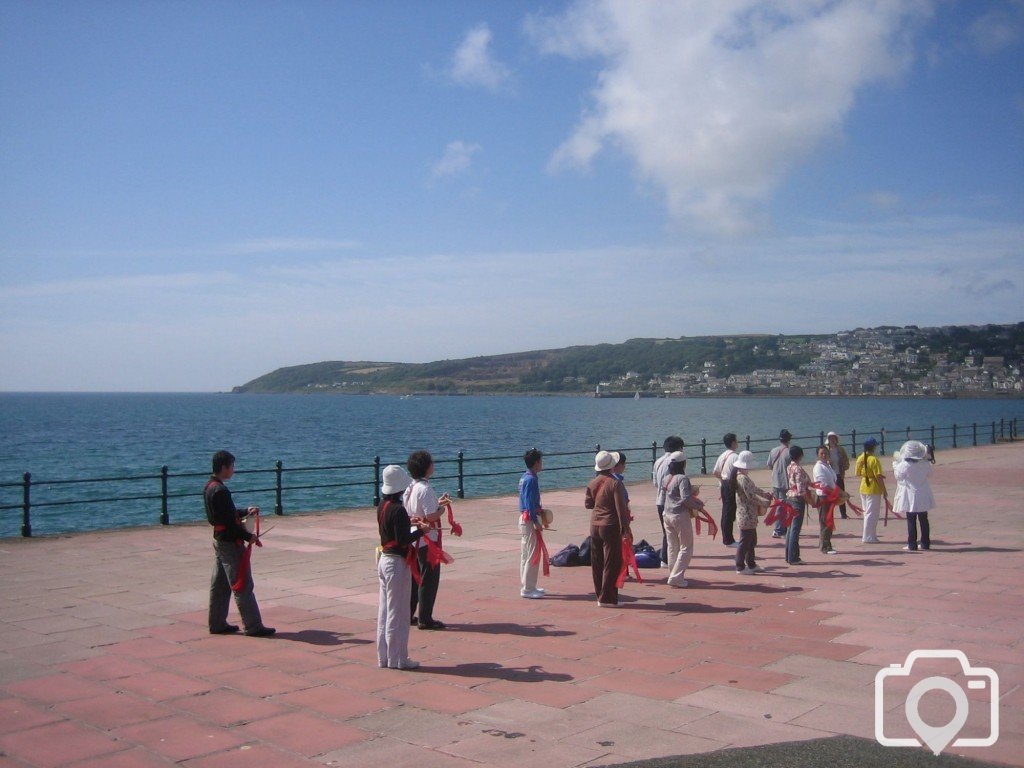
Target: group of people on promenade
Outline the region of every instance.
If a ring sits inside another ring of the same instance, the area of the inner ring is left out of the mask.
[[[907,551],[931,548],[928,512],[935,504],[928,479],[935,459],[931,448],[911,439],[894,455],[893,472],[898,487],[891,505],[875,438],[868,438],[852,467],[860,482],[859,507],[845,491],[845,477],[852,463],[834,431],[818,449],[811,476],[803,467],[804,452],[784,428],[766,463],[772,478],[771,492],[758,487],[748,473],[757,466],[753,452],[739,449],[737,435],[728,432],[712,473],[719,481],[720,523],[717,527],[687,472],[683,438],[671,435],[663,443],[664,453],[654,463],[652,471],[659,522],[663,535],[660,556],[670,588],[687,588],[686,572],[694,553],[694,532],[704,523],[721,531],[723,544],[735,549],[736,573],[749,576],[764,570],[756,560],[757,528],[762,516],[775,521],[772,537],[785,539],[786,563],[800,565],[800,536],[808,506],[818,510],[820,552],[836,555],[831,538],[836,510],[845,520],[850,507],[863,515],[863,543],[878,543],[877,524],[883,506],[907,521]],[[376,646],[380,668],[413,669],[419,664],[408,657],[409,632],[414,623],[420,630],[442,630],[446,626],[433,615],[442,564],[451,560],[442,547],[442,517],[446,509],[453,534],[460,535],[448,494],[437,495],[429,483],[435,464],[428,451],[414,451],[404,466],[389,465],[382,471],[381,500],[377,509],[379,602]],[[232,593],[247,636],[268,637],[276,631],[263,623],[253,590],[250,562],[252,546],[261,547],[258,508],[237,509],[225,484],[233,476],[235,459],[228,451],[218,451],[212,459],[212,475],[203,492],[207,518],[213,528],[215,559],[211,581],[208,624],[212,635],[240,632],[226,620]],[[626,457],[622,451],[600,451],[595,455],[594,474],[584,491],[584,505],[590,512],[591,569],[598,607],[615,608],[633,542],[630,498],[624,480]],[[543,535],[553,517],[541,504],[538,474],[543,468],[543,453],[533,448],[523,455],[526,469],[519,482],[520,596],[531,600],[545,597],[537,578],[548,557]]]

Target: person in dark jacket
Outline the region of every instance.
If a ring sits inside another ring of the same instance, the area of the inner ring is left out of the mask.
[[[214,454],[212,460],[212,475],[204,490],[204,503],[208,521],[213,527],[215,560],[210,589],[208,623],[210,634],[226,634],[238,632],[240,628],[227,622],[230,599],[232,592],[247,636],[268,637],[275,633],[275,628],[264,626],[254,592],[254,586],[250,566],[251,546],[263,547],[258,536],[246,529],[242,513],[235,507],[231,493],[224,484],[234,476],[235,456],[222,449]],[[259,507],[248,507],[247,515],[258,515]]]

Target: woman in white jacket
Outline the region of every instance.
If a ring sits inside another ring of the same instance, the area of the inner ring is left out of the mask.
[[[920,549],[926,550],[930,549],[930,527],[928,517],[928,510],[934,507],[934,499],[929,480],[932,469],[932,465],[929,459],[927,446],[918,441],[907,441],[898,453],[893,468],[897,486],[894,503],[894,512],[906,515],[908,534],[908,544],[902,548],[907,551],[918,551],[918,526],[920,526]]]

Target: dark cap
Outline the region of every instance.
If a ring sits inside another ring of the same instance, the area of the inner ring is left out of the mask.
[[[792,438],[792,434],[786,429],[782,429],[779,435],[779,439],[784,441]]]
[[[866,450],[878,446],[878,441],[874,437],[870,437],[866,440],[865,440],[863,445]]]

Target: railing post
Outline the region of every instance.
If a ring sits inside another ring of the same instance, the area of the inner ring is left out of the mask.
[[[749,434],[748,433],[745,437],[745,442],[746,450],[749,451],[750,447],[751,439]]]
[[[886,450],[886,433],[884,427],[880,429],[880,437],[881,455],[885,455],[887,451]]]
[[[31,481],[31,473],[26,472],[23,476],[23,514],[22,537],[31,537],[32,533],[30,515],[31,501],[30,497]]]
[[[465,498],[464,479],[464,453],[461,449],[457,454],[458,466],[458,483],[457,496],[460,500]]]
[[[1005,440],[1005,419],[1001,417],[1000,422],[1000,440]]]
[[[825,436],[825,432],[821,429],[819,432],[819,440],[818,445],[821,446],[826,444]]]
[[[995,445],[996,441],[996,424],[994,420],[991,424],[991,444]]]
[[[657,460],[657,447],[658,445],[656,441],[652,441],[651,450],[652,448],[652,469]]]
[[[952,429],[952,446],[954,449],[958,447],[957,444],[957,426],[954,422]]]
[[[701,474],[706,475],[707,473],[707,441],[706,437],[701,439]]]
[[[976,448],[978,444],[977,431],[977,422],[972,423],[972,428],[973,438],[972,445]]]
[[[374,457],[374,490],[373,503],[376,508],[381,504],[381,459],[379,455]]]
[[[908,442],[911,438],[911,429],[908,425],[906,428],[906,438],[905,438]]]
[[[934,449],[935,443],[935,426],[931,424],[930,431],[930,444]]]
[[[276,484],[275,491],[276,495],[275,506],[275,515],[283,515],[283,462],[279,459],[275,465]]]
[[[161,508],[160,523],[163,525],[169,525],[168,498],[168,467],[165,465],[161,467]]]
[[[857,438],[856,440],[857,432],[854,428],[851,433],[851,450],[854,456],[858,455],[857,454]]]

